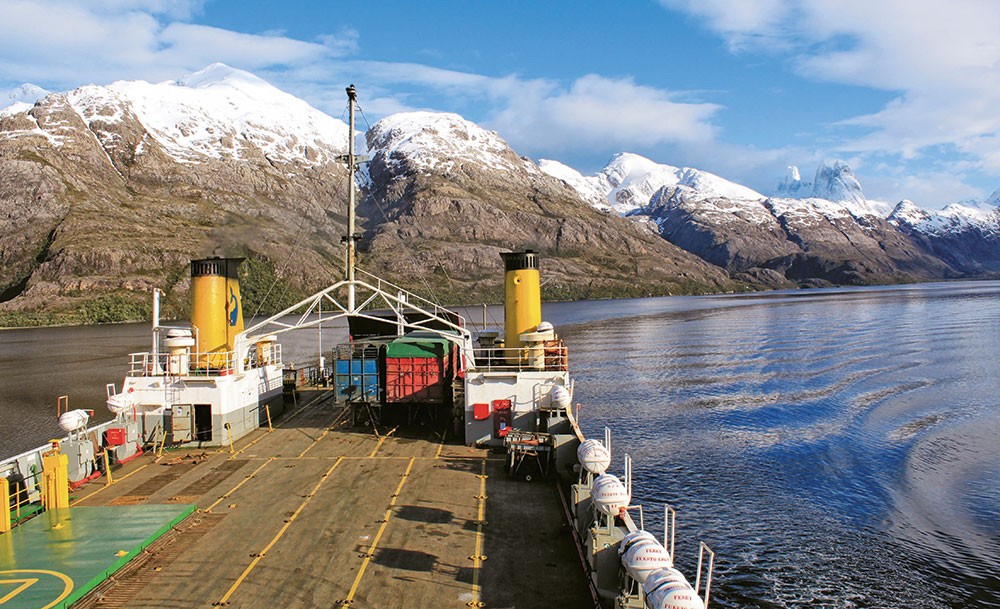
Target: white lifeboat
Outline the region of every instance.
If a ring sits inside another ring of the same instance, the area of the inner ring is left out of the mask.
[[[597,440],[593,439],[587,439],[579,445],[577,452],[578,461],[585,470],[593,474],[603,474],[610,467],[611,456],[604,444]]]
[[[644,540],[658,541],[655,535],[648,531],[640,529],[627,533],[622,539],[619,545],[619,555],[621,556],[625,554],[630,547]]]
[[[595,507],[601,512],[608,515],[616,515],[624,508],[628,507],[630,500],[629,494],[624,484],[615,476],[611,474],[604,473],[596,477],[592,485],[591,493]]]
[[[134,399],[132,393],[122,392],[108,397],[107,404],[108,410],[117,415],[133,407],[134,405]]]
[[[646,597],[646,606],[650,609],[705,609],[704,603],[681,572],[673,568],[656,570],[648,575],[643,587]]]
[[[90,413],[82,409],[78,409],[65,412],[59,416],[58,424],[67,434],[81,429],[85,429],[90,417]]]
[[[550,393],[550,398],[553,405],[560,409],[565,409],[571,405],[571,396],[568,390],[563,386],[555,386]]]
[[[672,560],[668,551],[655,539],[645,538],[631,545],[622,557],[622,563],[629,575],[638,582],[644,583],[650,574],[663,569],[670,569],[673,565]]]

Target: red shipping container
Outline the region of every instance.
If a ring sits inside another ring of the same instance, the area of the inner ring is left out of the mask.
[[[125,444],[127,439],[126,436],[126,428],[110,428],[105,431],[105,441],[107,446],[120,446]]]
[[[427,403],[444,403],[448,378],[447,371],[449,358],[405,357],[386,357],[386,403],[414,402]]]

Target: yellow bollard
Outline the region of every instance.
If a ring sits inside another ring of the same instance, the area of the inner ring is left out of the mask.
[[[269,410],[269,405],[265,403],[265,411],[266,413],[269,430],[269,432],[273,432],[273,430],[271,418]]]
[[[109,459],[107,448],[105,448],[103,452],[103,456],[105,468],[105,477],[106,479],[105,486],[109,486],[113,483],[113,479],[112,475],[111,466]]]
[[[0,484],[0,506],[2,506],[2,513],[0,513],[0,533],[5,533],[10,532],[12,525],[11,519],[9,485],[7,479],[3,478]]]
[[[59,440],[52,440],[53,449],[43,454],[42,458],[43,472],[43,502],[46,510],[69,508],[68,456],[59,451]]]
[[[162,456],[164,448],[166,438],[166,434],[165,429],[161,430],[162,435],[160,445],[157,451],[156,457],[155,457],[154,461],[158,461]]]
[[[231,454],[235,452],[234,447],[233,437],[231,431],[231,426],[229,422],[225,423],[225,427],[227,431],[230,445],[230,452]]]

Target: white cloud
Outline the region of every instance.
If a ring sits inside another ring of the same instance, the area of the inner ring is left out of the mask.
[[[670,92],[636,84],[631,78],[612,79],[592,74],[578,79],[565,89],[549,81],[505,82],[503,87],[496,87],[507,95],[504,106],[486,122],[502,133],[515,148],[553,151],[579,146],[647,147],[666,142],[694,142],[711,140],[717,130],[710,120],[720,107],[709,103],[691,103],[676,101]]]
[[[868,133],[860,137],[846,137],[836,144],[837,151],[870,154],[898,154],[904,161],[918,158],[935,147],[946,146],[977,159],[978,169],[1000,174],[1000,155],[995,152],[1000,129],[1000,40],[1000,4],[992,0],[953,0],[945,4],[937,0],[660,0],[664,6],[693,14],[725,38],[734,50],[787,54],[800,75],[815,80],[870,87],[899,93],[878,112],[841,121],[845,125],[865,127]]]
[[[200,9],[201,0],[100,0],[85,3],[56,0],[5,0],[0,29],[0,82],[12,85],[27,81],[39,82],[52,89],[66,89],[90,82],[105,83],[121,79],[165,80],[194,71],[218,60],[248,70],[261,70],[275,66],[304,65],[327,62],[357,49],[357,33],[348,29],[312,42],[298,40],[278,34],[248,34],[182,21]],[[43,24],[38,27],[24,28],[23,23]]]

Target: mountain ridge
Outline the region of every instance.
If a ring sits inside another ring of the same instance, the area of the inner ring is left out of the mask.
[[[555,160],[535,163],[512,150],[500,136],[453,113],[411,112],[384,117],[367,132],[371,158],[355,187],[360,189],[359,225],[367,231],[361,243],[361,264],[409,288],[422,290],[436,285],[450,302],[497,298],[498,252],[528,246],[543,252],[549,280],[547,298],[607,297],[760,289],[829,283],[879,283],[990,273],[992,233],[977,227],[993,215],[985,202],[973,210],[979,219],[962,224],[960,233],[930,232],[926,218],[906,206],[885,214],[878,203],[866,200],[848,165],[831,161],[817,170],[815,182],[843,200],[770,197],[700,169],[664,165],[632,153],[618,153],[600,173],[587,177]],[[347,150],[347,126],[257,77],[218,63],[174,81],[89,85],[64,93],[49,93],[32,104],[17,101],[0,111],[0,318],[28,323],[80,319],[80,314],[97,309],[107,320],[142,316],[148,292],[156,286],[169,293],[165,306],[176,314],[184,309],[187,259],[222,254],[251,258],[250,268],[279,283],[289,297],[331,284],[342,273],[347,171],[337,158]],[[955,207],[941,217],[974,217],[970,205]]]

